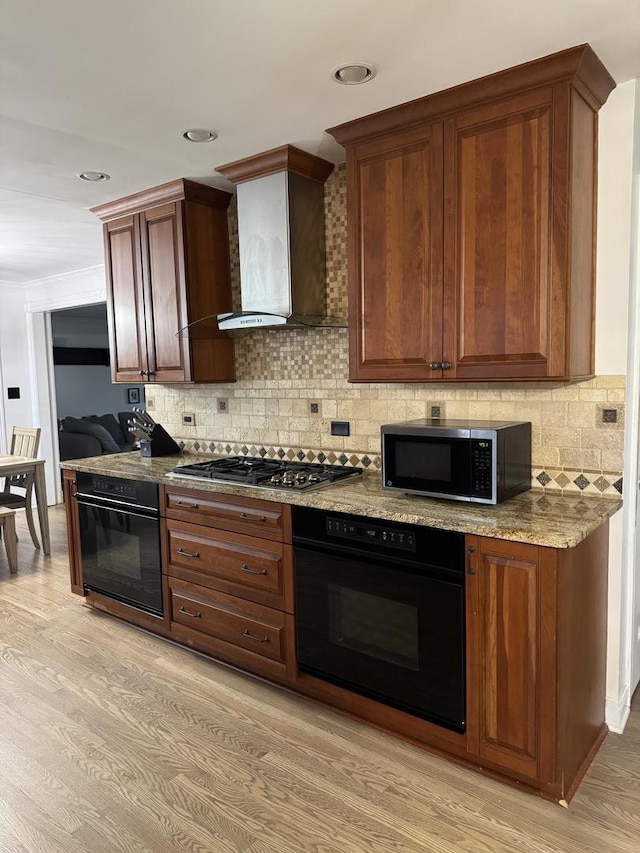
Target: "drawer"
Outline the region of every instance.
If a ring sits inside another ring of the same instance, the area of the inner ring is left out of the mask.
[[[186,581],[255,601],[277,609],[293,610],[293,589],[292,548],[279,542],[224,531],[167,519],[165,523],[164,550],[166,573]]]
[[[174,579],[169,579],[170,591],[172,631],[175,627],[178,636],[180,626],[237,647],[250,655],[268,659],[284,665],[286,654],[286,615],[278,611],[222,593],[202,588]]]
[[[289,525],[285,524],[284,511],[289,515],[290,508],[271,501],[265,501],[223,494],[216,494],[177,487],[165,486],[164,508],[166,517],[266,538],[281,541],[285,540],[285,528],[290,529]],[[289,533],[286,541],[291,541]]]

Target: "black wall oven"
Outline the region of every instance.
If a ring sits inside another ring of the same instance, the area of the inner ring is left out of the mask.
[[[79,515],[83,582],[85,588],[149,613],[163,615],[158,488],[156,484],[78,472],[76,497]]]
[[[464,536],[457,533],[293,506],[298,666],[299,670],[461,733],[465,730]]]

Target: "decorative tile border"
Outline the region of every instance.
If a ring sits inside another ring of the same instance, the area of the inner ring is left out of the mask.
[[[176,438],[177,442],[182,449],[192,453],[213,454],[224,456],[245,456],[251,458],[273,458],[285,459],[289,461],[301,461],[317,463],[327,463],[333,465],[342,465],[346,467],[361,467],[381,470],[381,460],[379,456],[360,452],[294,448],[289,447],[231,443],[222,441],[182,439]]]
[[[223,456],[245,456],[251,458],[265,458],[316,463],[325,463],[350,467],[360,467],[376,471],[381,471],[381,459],[379,455],[360,451],[311,449],[243,443],[235,443],[206,439],[184,439],[176,438],[177,442],[183,450],[194,453]],[[623,485],[621,473],[592,470],[540,469],[532,470],[532,489],[551,493],[574,494],[619,498],[622,493]]]

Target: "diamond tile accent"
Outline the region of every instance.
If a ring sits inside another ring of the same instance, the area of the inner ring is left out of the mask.
[[[291,449],[289,449],[285,454],[289,460],[293,460],[296,456],[295,452]]]
[[[317,454],[317,459],[320,463],[324,463],[327,458],[325,454],[321,451]]]
[[[271,459],[273,459],[277,454],[276,450],[272,447],[271,447],[266,451],[266,455]]]
[[[263,458],[267,453],[266,449],[262,446],[258,449],[258,454]]]
[[[306,458],[309,462],[313,462],[316,458],[316,454],[312,451],[311,450],[306,453]]]
[[[199,450],[201,445],[197,442],[198,441],[194,442],[193,446],[196,451]]]
[[[186,446],[184,441],[179,441],[178,443],[181,449],[184,450]]]
[[[621,494],[623,493],[623,478],[619,479],[613,483],[613,487]]]
[[[232,449],[231,445],[227,444],[225,447],[225,451],[227,454],[231,454],[232,450]]]
[[[241,453],[244,455],[245,455],[249,454],[249,450],[246,445],[243,445],[241,449]]]
[[[344,465],[346,464],[348,460],[347,456],[343,453],[341,453],[337,458],[340,463],[340,464]]]
[[[366,468],[368,468],[371,464],[371,459],[366,455],[364,455],[361,460],[361,464]]]
[[[354,454],[352,454],[349,458],[349,460],[348,460],[353,467],[357,467],[359,464],[360,460],[358,456]]]
[[[592,483],[599,491],[603,492],[611,486],[611,483],[604,477],[600,476]]]
[[[536,478],[539,483],[544,487],[550,482],[552,478],[543,470]]]
[[[295,454],[300,461],[304,460],[305,456],[305,454],[303,450],[297,450],[299,451]]]
[[[584,490],[588,486],[590,482],[585,476],[581,474],[573,481],[578,487],[579,489]]]
[[[282,447],[278,448],[277,453],[278,456],[281,460],[286,454]]]
[[[562,488],[566,487],[571,481],[565,474],[561,472],[558,476],[555,477],[555,482]]]
[[[329,464],[333,464],[337,461],[337,457],[335,453],[331,452],[330,451],[326,458]]]

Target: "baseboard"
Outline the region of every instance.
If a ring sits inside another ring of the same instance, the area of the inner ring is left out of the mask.
[[[629,687],[626,686],[620,699],[617,701],[607,698],[605,706],[605,721],[608,726],[610,731],[620,734],[624,731],[630,712],[630,704]]]

